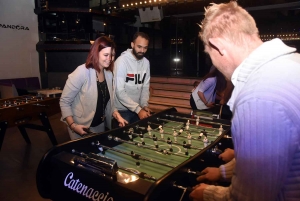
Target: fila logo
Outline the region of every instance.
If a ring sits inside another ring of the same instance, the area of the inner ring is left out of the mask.
[[[146,74],[145,72],[141,81],[141,75],[139,74],[127,74],[126,79],[125,83],[126,82],[131,81],[135,81],[135,84],[143,84],[146,76]]]

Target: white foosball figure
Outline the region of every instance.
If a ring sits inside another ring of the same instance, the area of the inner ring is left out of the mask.
[[[219,132],[218,136],[219,134],[219,136],[223,133],[224,129],[223,129],[222,125],[220,125]]]
[[[208,145],[209,141],[206,136],[204,136],[203,143],[204,143],[204,147],[206,147]]]
[[[162,139],[164,138],[164,131],[161,125],[159,127],[159,132]]]
[[[177,142],[177,138],[178,134],[175,129],[173,133],[174,139],[174,141]]]
[[[152,132],[151,134],[152,128],[149,126],[151,125],[148,125],[147,130],[150,138],[152,138]]]
[[[190,121],[188,120],[187,119],[186,126],[189,126],[190,125]]]
[[[200,118],[198,117],[200,116],[197,116],[196,123],[197,127],[199,124]]]
[[[133,127],[132,129],[131,127],[128,132],[129,139],[132,140],[132,135],[134,131]]]
[[[188,133],[187,138],[188,144],[191,145],[191,141],[192,137],[190,133]]]

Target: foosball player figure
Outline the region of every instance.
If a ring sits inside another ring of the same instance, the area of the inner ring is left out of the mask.
[[[158,149],[157,139],[158,138],[154,135],[153,134],[153,138],[152,138],[156,149],[157,147]]]
[[[223,151],[218,148],[218,146],[216,146],[212,149],[212,153],[217,154],[215,155],[220,155]]]
[[[185,130],[189,130],[189,127],[190,123],[188,119],[186,125]]]
[[[171,153],[173,151],[172,146],[172,141],[168,136],[167,143],[169,145],[169,149]]]
[[[133,140],[132,137],[132,136],[134,129],[132,128],[131,127],[128,131],[128,136],[131,142]]]
[[[202,135],[203,135],[207,137],[207,133],[205,129],[204,129],[201,131]]]
[[[98,149],[102,155],[105,155],[105,148],[104,150],[102,146],[98,146]]]
[[[168,150],[163,149],[162,152],[165,154],[169,154]]]
[[[151,125],[148,125],[147,130],[150,138],[152,138],[152,132],[151,134],[152,128],[149,126]]]
[[[173,133],[174,138],[174,142],[177,142],[177,138],[178,134],[176,130],[174,130]]]
[[[190,154],[188,152],[188,144],[187,146],[186,141],[183,141],[183,147],[185,152],[185,156],[186,155]]]
[[[140,166],[140,162],[138,161],[137,160],[136,165],[139,169]]]
[[[222,125],[220,125],[219,132],[218,136],[219,136],[223,133],[224,129],[223,129]]]
[[[198,127],[200,119],[199,116],[197,116],[196,120],[196,124]]]
[[[164,138],[164,131],[161,125],[159,127],[159,132],[162,139]]]
[[[199,134],[198,139],[201,139],[203,135],[203,131],[202,130]]]
[[[184,130],[182,129],[184,128],[181,128],[178,133],[180,136]]]
[[[204,135],[203,144],[204,142],[204,147],[208,146],[209,141],[207,137],[205,136]]]
[[[190,132],[188,132],[187,136],[188,144],[191,145],[191,141],[192,137]]]
[[[139,136],[141,140],[143,145],[145,145],[143,134],[144,133],[140,133]]]

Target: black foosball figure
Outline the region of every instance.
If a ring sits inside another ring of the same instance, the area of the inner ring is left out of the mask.
[[[183,127],[179,130],[178,134],[181,135],[183,133],[184,129],[184,127]]]
[[[184,142],[183,140],[183,147],[185,152],[185,156],[186,155],[190,154],[188,152],[188,147],[185,140]]]
[[[171,153],[173,151],[172,146],[172,141],[168,136],[167,143],[169,145],[169,149]]]
[[[152,138],[155,146],[155,148],[158,148],[157,139],[157,138],[154,134]]]
[[[200,133],[198,137],[198,139],[201,139],[203,135],[207,137],[207,133],[205,129],[203,129]]]
[[[201,139],[203,135],[203,131],[202,130],[199,134],[198,139]]]
[[[140,133],[139,136],[141,140],[143,145],[145,145],[144,138],[144,134],[142,133]]]
[[[134,140],[132,139],[132,135],[134,131],[133,127],[132,129],[131,127],[128,131],[128,136],[130,141]]]

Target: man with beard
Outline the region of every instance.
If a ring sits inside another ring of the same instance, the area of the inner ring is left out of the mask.
[[[129,124],[133,123],[139,120],[150,116],[150,110],[148,107],[149,94],[150,74],[150,65],[148,60],[144,56],[148,48],[149,40],[149,36],[142,32],[137,32],[133,37],[133,41],[131,44],[132,49],[128,49],[121,54],[118,58],[115,63],[114,70],[114,87],[116,96],[115,99],[115,105],[122,117],[127,120]]]

